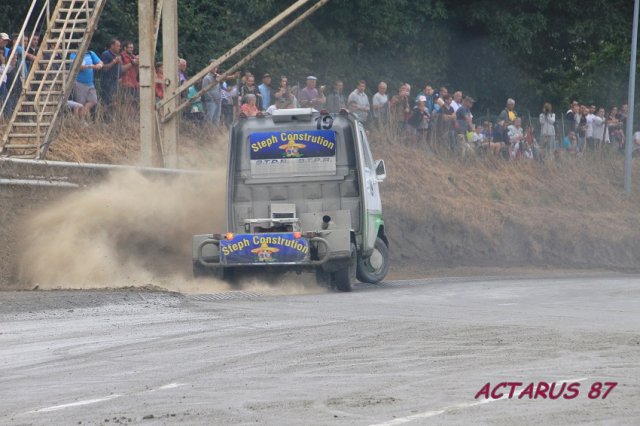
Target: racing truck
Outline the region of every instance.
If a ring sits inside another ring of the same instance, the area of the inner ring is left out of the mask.
[[[346,110],[333,114],[308,108],[274,110],[273,114],[239,118],[231,128],[227,162],[226,193],[226,229],[221,233],[193,235],[193,276],[213,276],[219,279],[233,281],[235,274],[248,271],[259,275],[292,271],[315,272],[317,280],[340,291],[351,291],[356,278],[362,282],[378,283],[385,278],[389,267],[389,245],[383,220],[379,184],[387,177],[384,160],[373,161],[364,126]]]

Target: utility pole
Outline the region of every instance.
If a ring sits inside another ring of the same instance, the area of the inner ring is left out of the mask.
[[[628,99],[628,114],[625,131],[626,135],[625,150],[624,175],[624,190],[627,195],[631,195],[631,181],[632,175],[631,171],[632,165],[633,133],[634,110],[635,96],[636,64],[637,48],[638,26],[639,0],[635,0],[634,7],[631,53],[629,78]]]
[[[155,47],[154,38],[155,34],[154,27],[154,0],[138,0],[139,28],[139,69],[140,91],[140,127],[141,159],[142,166],[152,166],[153,158],[153,150],[157,145],[156,129],[155,94]]]
[[[164,64],[165,93],[169,94],[175,92],[179,85],[178,70],[178,19],[177,0],[158,0],[163,1],[162,14],[163,66]],[[179,124],[180,114],[170,117],[164,124],[162,138],[165,156],[165,167],[173,168],[177,168],[177,145],[179,130]],[[180,97],[173,97],[166,106],[172,111],[177,108]]]

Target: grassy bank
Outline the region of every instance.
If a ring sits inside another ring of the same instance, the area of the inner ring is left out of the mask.
[[[410,146],[373,132],[371,141],[374,157],[386,159],[388,178],[381,186],[387,230],[391,243],[394,276],[446,268],[484,267],[493,268],[525,268],[529,267],[631,269],[640,267],[640,231],[637,223],[640,219],[640,189],[637,185],[631,198],[622,193],[623,159],[616,153],[601,153],[543,162],[511,162],[485,157],[459,157],[446,152],[433,153],[421,146]],[[48,157],[53,160],[125,164],[137,164],[139,152],[136,122],[124,117],[109,124],[99,123],[86,126],[72,118],[65,121]],[[180,167],[213,170],[224,167],[227,136],[193,123],[183,123],[179,147]],[[640,162],[634,160],[634,169],[638,170]]]

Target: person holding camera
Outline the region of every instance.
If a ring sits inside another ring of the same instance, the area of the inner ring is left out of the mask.
[[[546,102],[543,107],[543,110],[539,117],[539,121],[541,126],[541,147],[545,152],[549,152],[555,149],[555,113],[552,112],[552,105],[548,102]]]

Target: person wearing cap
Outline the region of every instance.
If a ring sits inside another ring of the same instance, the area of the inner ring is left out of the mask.
[[[365,123],[367,120],[370,109],[369,99],[365,92],[366,87],[366,83],[364,80],[360,80],[355,90],[348,96],[347,104],[349,111],[353,113],[360,122]]]
[[[321,90],[316,89],[317,77],[311,75],[306,78],[306,86],[300,91],[299,95],[299,99],[301,107],[306,108],[314,108],[319,110],[325,105],[326,101],[325,96],[323,92],[323,87],[321,87]]]
[[[421,94],[417,99],[417,103],[412,112],[411,115],[407,121],[408,127],[408,131],[412,144],[422,143],[426,141],[427,131],[429,127],[430,114],[426,106],[427,97]]]
[[[258,85],[258,89],[261,95],[261,102],[262,100],[261,110],[266,110],[273,102],[272,90],[270,86],[272,79],[270,73],[265,73],[262,78],[262,84]]]

